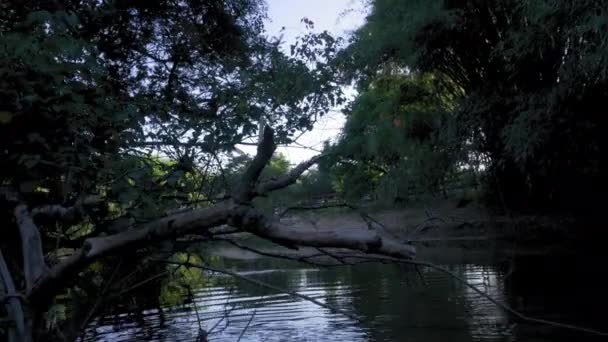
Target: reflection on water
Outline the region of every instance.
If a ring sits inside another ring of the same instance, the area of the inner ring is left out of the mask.
[[[314,298],[357,315],[364,323],[359,323],[309,302],[245,282],[229,280],[201,289],[196,294],[194,303],[170,310],[149,310],[136,322],[130,322],[125,318],[118,327],[97,320],[97,327],[89,329],[88,341],[191,341],[196,338],[200,323],[203,328],[208,330],[215,326],[209,341],[235,341],[248,324],[242,341],[524,341],[598,341],[599,339],[555,328],[538,326],[515,321],[494,305],[471,289],[439,272],[395,265],[373,264],[327,269],[298,268],[280,261],[259,261],[249,264],[241,262],[227,266],[256,278]],[[558,274],[548,273],[542,266],[524,261],[516,272],[505,274],[499,267],[468,264],[445,266],[449,269],[500,301],[535,316],[602,328],[601,321],[589,307],[600,303],[587,300],[585,296],[576,299],[570,298],[579,295],[571,289],[561,287]],[[531,278],[526,272],[526,264],[535,268],[538,279]],[[529,294],[520,289],[541,288]],[[263,263],[264,272],[251,272],[260,267]],[[530,280],[534,281],[523,287],[521,282]],[[577,310],[569,305],[578,302]],[[583,309],[587,317],[579,316]]]

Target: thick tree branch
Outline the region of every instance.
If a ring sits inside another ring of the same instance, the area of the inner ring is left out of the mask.
[[[66,207],[59,205],[48,205],[39,207],[32,209],[31,214],[34,217],[38,215],[42,215],[53,218],[55,217],[59,218],[68,217],[72,217],[77,211],[76,207]]]
[[[48,205],[37,207],[31,210],[31,217],[35,217],[39,215],[58,219],[69,222],[74,222],[82,216],[85,206],[92,206],[103,202],[103,200],[100,196],[92,195],[78,200],[73,206],[67,207],[60,205]]]
[[[35,302],[45,302],[61,288],[69,278],[69,276],[78,272],[93,261],[111,253],[115,253],[128,248],[133,248],[167,239],[185,235],[189,233],[200,232],[226,223],[232,208],[231,202],[224,202],[213,207],[200,209],[189,212],[172,215],[150,223],[142,227],[103,237],[90,238],[85,240],[83,247],[48,271],[44,277],[35,283],[28,295],[29,300]]]
[[[38,228],[34,223],[32,218],[27,208],[24,204],[18,204],[14,210],[14,214],[17,221],[22,242],[22,249],[24,269],[24,274],[26,283],[26,287],[28,291],[34,286],[35,282],[45,274],[49,270],[44,260],[44,254],[42,246],[42,242]]]
[[[296,182],[299,177],[307,170],[313,165],[319,161],[325,155],[318,155],[306,161],[301,163],[295,167],[286,175],[277,179],[266,181],[258,185],[256,191],[256,195],[262,195],[272,191],[284,188]]]
[[[403,243],[394,239],[383,236],[376,231],[357,229],[308,230],[291,227],[268,219],[259,213],[255,209],[251,208],[241,216],[241,220],[235,223],[239,224],[245,230],[260,237],[265,238],[283,245],[291,246],[298,245],[317,247],[322,247],[345,248],[361,251],[367,253],[374,253],[401,258],[412,259],[415,255],[415,247]]]
[[[254,196],[256,184],[262,171],[269,162],[276,148],[276,144],[274,142],[273,131],[269,126],[265,126],[263,133],[263,137],[260,142],[257,149],[257,153],[253,160],[247,168],[238,187],[234,190],[233,197],[237,203],[249,203]]]

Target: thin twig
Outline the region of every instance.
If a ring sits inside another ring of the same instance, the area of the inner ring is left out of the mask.
[[[194,295],[192,292],[191,288],[188,283],[187,285],[186,283],[186,287],[188,295],[188,296],[192,298],[192,305],[194,309],[197,320],[197,323],[199,328],[199,332],[204,331],[202,327],[201,321],[197,305],[195,296]]]
[[[257,311],[257,307],[253,312],[248,321],[246,325],[241,332],[236,342],[240,342],[241,339],[244,335],[246,331],[249,327]]]
[[[311,206],[295,206],[289,207],[284,210],[279,214],[279,218],[283,217],[290,211],[298,210],[302,211],[313,210],[317,210],[342,207],[347,207],[347,205],[343,203],[336,203],[334,204],[330,204]]]
[[[328,256],[333,259],[337,261],[341,264],[348,264],[343,259],[336,255],[322,248],[315,248],[323,254]]]
[[[215,329],[224,319],[228,319],[229,316],[231,312],[235,309],[235,308],[234,304],[230,309],[231,310],[226,310],[227,305],[228,307],[228,301],[231,297],[235,287],[231,287],[230,291],[226,297],[226,301],[224,305],[224,313],[222,317],[209,329],[208,334],[210,335]]]
[[[104,287],[101,292],[94,304],[89,311],[87,315],[81,324],[80,328],[81,334],[81,338],[85,337],[84,336],[86,327],[94,314],[95,314],[101,304],[101,302],[107,292],[108,289],[118,272],[122,263],[123,259],[121,258],[118,264],[113,271],[109,279],[105,282]]]
[[[274,253],[264,251],[253,248],[239,243],[231,239],[218,237],[213,237],[212,240],[223,241],[229,243],[238,248],[255,253],[260,255],[274,258],[290,260],[293,261],[306,263],[315,266],[324,267],[329,266],[333,266],[328,264],[324,264],[308,260],[315,257],[321,256],[326,253],[321,254],[317,254],[300,256],[293,256],[284,254]]]

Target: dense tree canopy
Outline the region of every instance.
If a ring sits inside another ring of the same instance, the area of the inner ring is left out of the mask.
[[[439,96],[453,100],[454,107],[450,111],[450,126],[441,127],[440,132],[456,132],[455,139],[448,139],[442,150],[454,147],[465,153],[458,153],[456,161],[471,165],[481,160],[487,171],[486,185],[507,205],[552,208],[571,208],[597,203],[602,141],[600,122],[601,103],[607,92],[607,7],[602,1],[413,1],[375,0],[370,3],[371,9],[365,25],[354,34],[351,45],[342,53],[341,61],[345,76],[358,81],[361,96],[354,105],[347,127],[363,124],[359,112],[373,116],[366,99],[389,74],[399,78],[414,79],[430,74],[443,83],[436,91]],[[403,96],[387,115],[396,115],[401,109],[419,103],[420,99]],[[400,142],[407,134],[392,142],[404,151],[413,146]],[[384,103],[394,102],[394,96],[388,93],[376,101]],[[434,161],[427,160],[429,170],[444,167]],[[442,100],[427,104],[427,111],[442,105]],[[349,136],[347,130],[343,145],[361,137]]]

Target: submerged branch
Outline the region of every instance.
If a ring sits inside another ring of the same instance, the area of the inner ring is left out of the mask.
[[[255,308],[249,319],[246,325],[241,332],[237,340],[237,342],[240,342],[245,333],[251,324],[255,315],[257,311]]]

